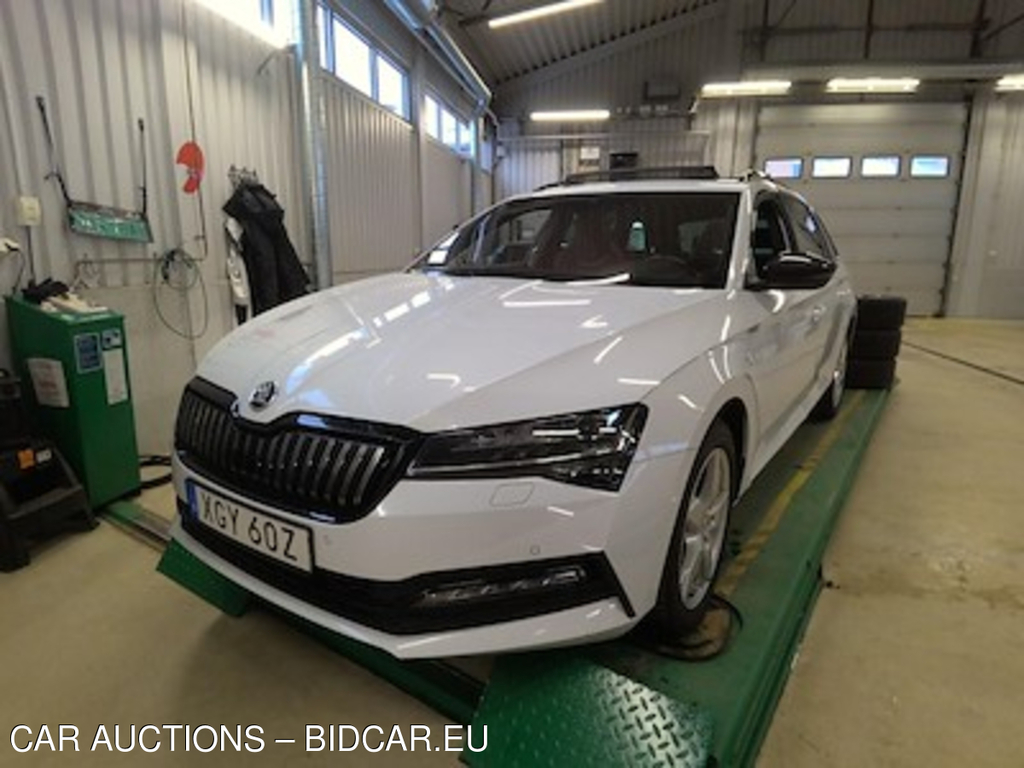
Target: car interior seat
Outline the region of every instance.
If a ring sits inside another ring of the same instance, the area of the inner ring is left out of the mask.
[[[724,282],[731,252],[731,240],[733,228],[727,220],[715,220],[708,223],[694,243],[693,253],[688,260],[689,264],[700,277],[700,283],[708,287],[720,287]]]

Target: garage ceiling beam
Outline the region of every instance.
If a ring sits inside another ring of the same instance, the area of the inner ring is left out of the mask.
[[[500,14],[491,14],[487,12],[491,3],[487,0],[479,13],[474,15],[464,17],[458,21],[459,26],[466,27],[471,27],[486,23],[500,16],[506,16],[534,10],[552,5],[553,0],[544,0],[540,2],[527,3],[519,6],[501,10]]]
[[[965,23],[949,22],[929,22],[901,25],[873,25],[872,32],[909,32],[913,33],[930,32],[957,32],[972,31],[974,27],[974,21]],[[806,26],[775,28],[771,30],[771,36],[792,36],[849,33],[861,33],[865,31],[865,25],[821,25],[815,26],[807,25]],[[762,33],[761,27],[749,27],[743,32],[747,37],[755,39]]]
[[[874,22],[874,15],[875,5],[874,0],[867,0],[866,13],[866,23],[864,33],[863,57],[865,60],[870,59],[871,47],[873,33],[875,29]]]
[[[1008,29],[1024,21],[1024,11],[990,31],[981,38],[982,42],[987,42]]]
[[[678,15],[666,20],[656,22],[644,28],[563,58],[528,72],[507,79],[499,83],[500,87],[525,88],[545,81],[608,57],[622,49],[635,47],[659,38],[676,30],[717,15],[721,15],[727,4],[724,0],[703,0],[703,4],[695,4]]]
[[[981,57],[983,50],[983,42],[982,35],[987,25],[987,21],[985,17],[986,9],[986,0],[978,0],[972,33],[970,50],[969,55],[972,59]]]
[[[972,61],[919,64],[910,62],[837,63],[832,65],[812,64],[788,64],[755,65],[745,68],[743,72],[744,77],[817,82],[837,77],[915,77],[925,80],[975,80],[996,79],[1002,76],[1020,72],[1024,64],[1024,59],[1006,59],[998,61]]]

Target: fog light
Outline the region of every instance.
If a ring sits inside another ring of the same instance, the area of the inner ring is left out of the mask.
[[[578,565],[551,570],[539,576],[520,578],[508,581],[496,582],[473,581],[443,586],[438,589],[426,590],[417,602],[415,607],[428,608],[461,604],[473,601],[509,596],[578,584],[586,579],[586,570]]]

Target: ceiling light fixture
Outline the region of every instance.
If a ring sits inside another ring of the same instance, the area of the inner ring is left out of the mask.
[[[1013,75],[1007,75],[999,79],[996,84],[996,91],[1019,91],[1024,90],[1024,74],[1017,74]]]
[[[530,119],[537,122],[586,122],[601,121],[609,119],[611,114],[608,109],[582,109],[580,110],[542,111],[531,112]]]
[[[721,98],[751,96],[759,96],[782,95],[788,93],[792,84],[789,80],[748,80],[746,81],[709,83],[704,85],[701,90],[701,98]]]
[[[601,2],[604,0],[563,0],[563,1],[497,17],[488,21],[488,26],[493,29],[530,21],[549,16],[574,10]]]
[[[885,78],[879,77],[847,78],[837,77],[829,80],[826,85],[826,90],[831,93],[910,93],[916,91],[920,83],[918,78]]]

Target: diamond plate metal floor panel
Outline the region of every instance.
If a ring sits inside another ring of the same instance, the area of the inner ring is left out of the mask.
[[[700,768],[708,764],[712,735],[711,716],[693,704],[676,700],[570,652],[504,657],[496,668],[473,723],[474,733],[488,727],[488,750],[463,757],[476,768],[565,768],[614,768],[619,765],[640,768]]]

